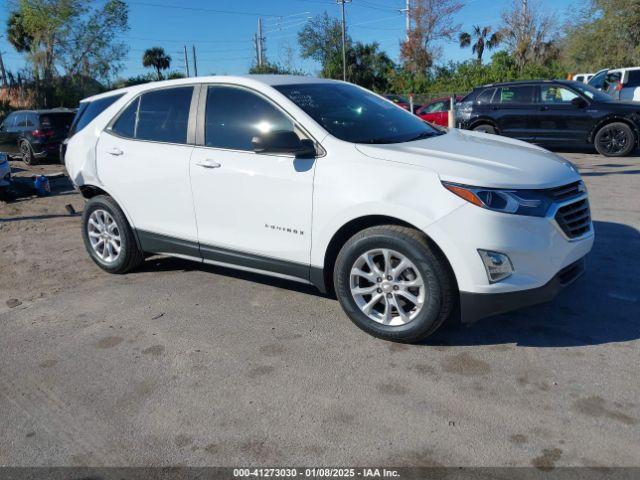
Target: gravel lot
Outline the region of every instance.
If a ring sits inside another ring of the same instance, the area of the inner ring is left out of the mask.
[[[563,465],[640,465],[640,158],[610,159],[587,153],[562,153],[579,165],[589,189],[597,236],[586,275],[553,303],[485,320],[468,327],[448,327],[426,345],[398,345],[371,338],[352,325],[335,301],[299,284],[166,258],[149,259],[140,270],[125,276],[111,276],[99,270],[87,257],[81,240],[79,216],[68,215],[63,205],[71,204],[80,212],[84,202],[63,179],[53,180],[54,195],[46,198],[23,196],[0,207],[0,465],[269,465],[402,466],[415,465],[534,466],[545,469]],[[62,171],[60,164],[26,168],[14,161],[18,176]]]

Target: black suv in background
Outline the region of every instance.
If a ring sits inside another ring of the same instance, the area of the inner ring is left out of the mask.
[[[598,152],[606,156],[625,156],[632,152],[637,145],[640,129],[640,103],[618,101],[586,84],[567,80],[547,81],[539,80],[490,84],[475,89],[458,103],[456,111],[456,124],[461,128],[502,135],[546,146],[560,146],[564,147],[594,145]]]
[[[20,157],[27,165],[35,163],[38,159],[47,158],[58,159],[60,144],[67,136],[75,114],[74,110],[62,109],[55,109],[51,110],[27,110],[11,112],[0,125],[0,152],[6,153],[12,157]]]

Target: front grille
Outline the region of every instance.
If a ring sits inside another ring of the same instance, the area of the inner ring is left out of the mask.
[[[555,216],[555,219],[560,227],[567,237],[571,239],[579,237],[589,231],[591,227],[591,220],[588,200],[585,198],[559,208]]]
[[[559,202],[572,198],[581,194],[585,191],[581,180],[573,183],[558,187],[553,188],[546,190],[547,192],[554,201]]]

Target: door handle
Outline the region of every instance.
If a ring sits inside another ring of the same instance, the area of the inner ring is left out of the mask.
[[[201,167],[210,169],[215,168],[220,168],[221,164],[215,161],[210,159],[205,159],[207,160],[201,160],[196,162],[196,166],[197,165]]]
[[[111,155],[118,156],[123,155],[124,151],[116,147],[114,147],[112,148],[107,150],[107,153]]]

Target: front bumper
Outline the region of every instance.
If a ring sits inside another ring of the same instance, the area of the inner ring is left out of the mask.
[[[543,286],[531,289],[499,293],[488,293],[460,292],[460,310],[462,323],[471,323],[483,318],[550,301],[555,298],[558,293],[581,276],[585,270],[585,257],[582,258],[562,269],[548,282]]]

